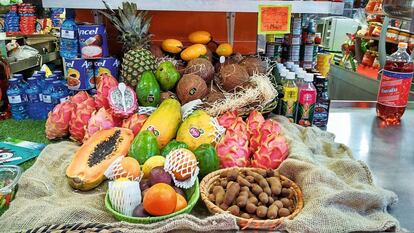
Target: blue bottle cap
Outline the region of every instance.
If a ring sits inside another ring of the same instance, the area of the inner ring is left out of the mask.
[[[23,79],[23,75],[21,74],[13,74],[13,78],[17,79],[18,80]]]
[[[31,77],[27,79],[29,83],[30,84],[36,84],[37,81],[35,77]]]
[[[63,76],[63,72],[59,70],[55,70],[54,72],[53,70],[53,74],[59,77],[62,77]]]
[[[56,75],[53,74],[51,75],[47,78],[51,79],[55,80],[53,81],[58,80],[58,77]]]
[[[38,74],[45,75],[47,73],[44,71],[40,71],[42,70],[35,72]]]
[[[56,80],[54,80],[50,78],[47,78],[45,79],[47,84],[51,84]]]
[[[9,83],[13,83],[11,84],[17,83],[18,80],[15,78],[11,78],[8,80]]]

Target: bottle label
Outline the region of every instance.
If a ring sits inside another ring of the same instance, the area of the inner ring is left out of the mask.
[[[380,82],[380,86],[377,99],[378,103],[386,106],[395,107],[404,107],[407,105],[413,74],[413,72],[408,73],[388,71],[389,70],[384,70],[383,73],[382,78]]]
[[[70,39],[75,39],[75,32],[72,30],[62,30],[61,33],[61,38]]]
[[[284,96],[282,100],[282,114],[287,117],[290,121],[290,122],[294,122],[295,114],[296,110],[296,106],[298,95],[298,88],[296,87],[284,87]]]
[[[69,96],[65,96],[67,97],[60,98],[60,103],[61,103],[65,102],[69,100]]]
[[[300,125],[307,126],[311,126],[313,121],[314,109],[316,101],[316,90],[300,90],[299,95],[298,113],[297,118],[297,123]]]
[[[321,99],[319,100],[318,100],[316,104],[315,103],[313,122],[313,125],[320,127],[323,127],[327,125],[328,121],[329,114],[330,100],[326,99]]]
[[[40,102],[43,102],[43,97],[42,93],[39,93],[39,96]]]
[[[43,95],[43,102],[46,103],[52,103],[51,96],[49,95]]]
[[[17,104],[22,103],[22,99],[20,95],[15,95],[17,96],[8,96],[9,103],[12,104]]]
[[[40,102],[39,95],[37,94],[30,94],[26,95],[28,96],[28,100],[31,104],[32,103]]]

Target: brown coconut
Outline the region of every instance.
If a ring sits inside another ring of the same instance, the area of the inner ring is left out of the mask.
[[[240,65],[236,64],[226,64],[228,65],[223,65],[220,70],[218,81],[219,85],[226,91],[228,92],[232,91],[237,87],[241,87],[249,81],[249,77],[250,77],[246,70]]]
[[[150,46],[150,50],[154,57],[158,58],[162,58],[164,55],[163,51],[161,50],[160,46],[153,44]]]
[[[214,67],[210,61],[204,58],[195,58],[189,62],[186,68],[184,73],[187,74],[194,74],[199,76],[207,83],[209,83],[214,77]]]
[[[264,63],[260,58],[256,57],[250,57],[246,58],[240,63],[247,71],[249,75],[250,76],[251,76],[255,73],[262,74],[266,73],[266,68]]]
[[[163,92],[160,94],[160,98],[161,102],[165,100],[170,98],[175,99],[177,99],[177,97],[174,93],[170,91],[165,91],[167,92]]]
[[[228,64],[237,64],[241,62],[244,58],[240,53],[237,53],[225,59],[225,61],[223,65]],[[221,68],[222,64],[221,65],[218,61],[218,63],[216,63],[215,67],[216,73],[219,73]]]
[[[206,82],[199,76],[194,74],[185,74],[179,81],[177,85],[176,90],[177,96],[183,105],[184,104],[193,100],[200,99],[202,99],[208,92],[208,90]]]
[[[225,98],[224,94],[223,93],[215,84],[212,84],[207,95],[203,98],[203,102],[212,103],[216,102],[217,101]]]

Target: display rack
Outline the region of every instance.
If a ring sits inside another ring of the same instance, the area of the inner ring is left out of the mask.
[[[53,61],[58,60],[59,56],[58,52],[52,52],[50,53],[44,54],[31,57],[21,60],[14,62],[10,62],[10,67],[11,73],[15,73],[19,72],[35,67],[40,66],[43,64]]]
[[[137,3],[139,9],[143,10],[166,11],[190,11],[213,12],[258,12],[258,5],[292,5],[292,13],[308,13],[329,14],[342,15],[344,7],[344,3],[323,1],[319,2],[315,1],[269,1],[247,0],[181,0],[177,1],[167,0],[131,0],[129,1]],[[43,7],[54,8],[62,7],[66,8],[83,9],[104,9],[105,7],[102,1],[96,0],[69,1],[55,0],[43,0]],[[122,1],[118,0],[105,0],[113,8],[121,7]]]

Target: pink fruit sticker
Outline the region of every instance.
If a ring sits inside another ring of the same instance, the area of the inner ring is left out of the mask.
[[[189,130],[190,135],[195,138],[199,138],[203,133],[204,135],[204,131],[203,129],[199,129],[194,127],[191,127]]]

